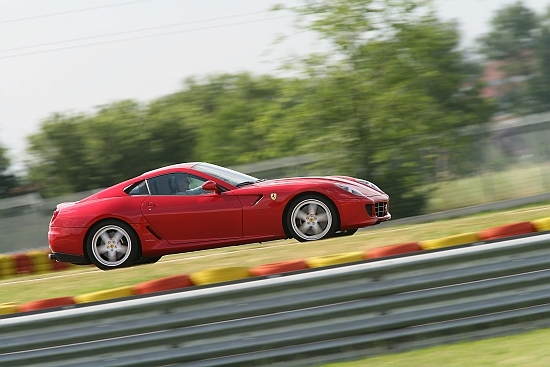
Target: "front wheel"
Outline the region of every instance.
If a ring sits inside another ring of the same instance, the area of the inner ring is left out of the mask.
[[[287,225],[293,237],[297,240],[301,242],[317,240],[332,236],[335,231],[338,213],[333,203],[321,196],[317,195],[310,195],[312,196],[299,198],[291,203],[287,216]]]
[[[91,230],[87,239],[86,248],[87,254],[91,261],[99,268],[103,270],[107,270],[130,266],[134,265],[139,257],[139,251],[140,247],[139,240],[133,229],[125,223],[117,221],[110,221],[96,224]]]

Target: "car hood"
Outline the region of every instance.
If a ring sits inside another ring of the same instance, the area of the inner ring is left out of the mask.
[[[313,186],[331,184],[339,183],[357,188],[364,193],[370,196],[377,196],[381,195],[386,196],[388,195],[376,186],[365,184],[369,181],[361,181],[355,178],[346,176],[322,176],[318,177],[300,177],[284,178],[262,181],[243,187],[244,188],[251,188],[255,187],[257,188],[274,187],[289,186],[294,185]]]

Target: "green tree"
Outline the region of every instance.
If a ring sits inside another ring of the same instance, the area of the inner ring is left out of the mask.
[[[539,26],[537,30],[534,45],[534,57],[536,61],[536,65],[537,69],[536,76],[529,80],[529,90],[531,98],[529,108],[531,112],[545,112],[550,110],[550,7],[545,14],[539,16]]]
[[[194,137],[192,129],[188,127],[168,101],[160,100],[152,103],[150,108],[145,108],[132,101],[122,101],[101,107],[96,114],[69,116],[57,114],[43,122],[40,132],[30,137],[30,151],[33,157],[29,167],[29,176],[33,181],[41,184],[41,193],[46,196],[58,195],[63,193],[80,191],[105,187],[161,166],[190,160],[194,145]]]
[[[524,61],[520,67],[528,69],[529,66],[525,58],[525,51],[531,49],[536,42],[534,30],[538,27],[538,20],[535,12],[528,8],[520,1],[505,6],[497,11],[491,20],[491,27],[489,32],[478,39],[480,46],[480,51],[490,59],[495,60],[508,59],[513,58]]]
[[[96,114],[71,116],[56,115],[44,122],[40,132],[31,138],[31,149],[36,158],[29,172],[52,194],[106,186],[158,166],[189,160],[203,160],[224,165],[243,163],[304,153],[317,154],[325,166],[331,166],[330,174],[346,174],[370,179],[379,184],[392,196],[392,213],[398,217],[420,213],[429,194],[424,188],[427,179],[434,176],[438,152],[465,151],[469,138],[456,136],[456,128],[487,121],[492,107],[478,98],[477,88],[468,81],[471,67],[458,49],[459,39],[455,24],[442,22],[436,18],[428,0],[304,0],[295,10],[300,27],[316,32],[329,46],[330,52],[310,55],[301,60],[293,78],[278,78],[266,75],[256,76],[246,73],[211,76],[200,80],[188,79],[180,91],[142,106],[128,100],[104,106]]]
[[[543,15],[539,15],[519,1],[505,6],[498,10],[492,18],[490,31],[478,39],[479,45],[479,52],[484,55],[488,61],[501,60],[501,68],[505,76],[501,89],[503,93],[499,98],[499,107],[502,112],[510,112],[524,114],[547,111],[550,100],[550,37],[550,11]]]
[[[288,94],[292,81],[284,80],[269,76],[253,76],[247,73],[214,76],[201,83],[189,79],[182,94],[187,96],[189,110],[193,112],[191,117],[197,126],[197,147],[194,155],[202,160],[224,165],[229,165],[261,160],[293,153],[286,150],[288,140],[291,140],[291,134],[281,134],[281,119],[286,109],[290,106]]]
[[[29,163],[28,175],[30,180],[41,185],[41,193],[46,196],[58,195],[63,193],[80,191],[86,189],[86,179],[88,175],[84,139],[81,127],[85,116],[64,116],[60,114],[55,114],[41,124],[41,133],[33,135],[28,138],[30,144],[29,151],[32,157]]]
[[[181,93],[176,93],[156,100],[149,104],[146,116],[146,122],[144,129],[147,136],[146,144],[148,148],[146,150],[148,157],[141,157],[142,161],[146,161],[148,167],[155,168],[171,164],[180,163],[197,159],[195,155],[198,125],[193,120],[193,115],[190,105],[186,100],[189,96],[181,96]]]
[[[466,67],[462,54],[457,50],[459,38],[456,25],[442,22],[436,18],[427,2],[417,1],[320,0],[305,1],[303,6],[297,9],[303,27],[317,32],[333,46],[331,54],[324,56],[314,55],[303,62],[304,70],[315,83],[314,92],[306,94],[304,102],[309,113],[298,116],[306,126],[316,126],[316,130],[302,130],[308,150],[333,152],[335,166],[340,166],[345,173],[373,180],[381,185],[393,198],[392,212],[398,216],[419,214],[429,193],[423,189],[422,173],[434,166],[437,155],[423,156],[427,147],[433,147],[432,151],[443,150],[456,150],[466,143],[467,138],[457,138],[456,129],[463,126],[483,122],[491,115],[491,107],[477,97],[477,88],[465,88],[467,80]]]
[[[9,190],[17,186],[17,181],[16,177],[12,174],[7,173],[10,166],[10,161],[7,155],[7,151],[4,147],[0,146],[0,198],[3,198],[9,196]]]

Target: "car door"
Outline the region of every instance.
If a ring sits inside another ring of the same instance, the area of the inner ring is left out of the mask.
[[[147,180],[152,194],[143,202],[141,210],[144,216],[167,241],[174,244],[204,242],[212,242],[230,239],[237,239],[242,237],[242,206],[238,198],[230,192],[215,193],[201,191],[200,186],[190,190],[190,194],[177,194],[176,181],[183,174],[170,174]],[[195,186],[206,180],[192,176],[188,178]]]

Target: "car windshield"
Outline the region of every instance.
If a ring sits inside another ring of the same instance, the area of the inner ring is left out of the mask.
[[[191,167],[195,170],[208,174],[232,185],[232,186],[239,187],[243,186],[247,184],[251,184],[260,181],[259,179],[249,175],[230,169],[207,163],[199,163]]]

